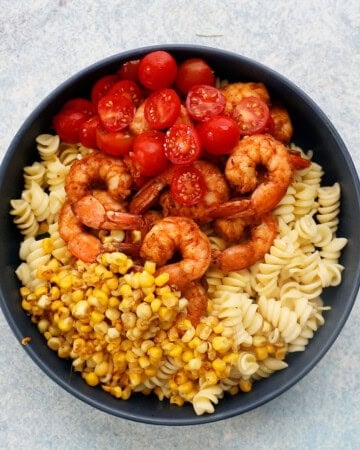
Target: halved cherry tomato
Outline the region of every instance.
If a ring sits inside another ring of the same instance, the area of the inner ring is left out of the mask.
[[[197,132],[195,128],[191,126],[183,124],[175,124],[166,133],[164,144],[165,156],[174,164],[186,165],[191,163],[199,158],[201,151],[201,143]]]
[[[112,132],[116,132],[122,130],[130,124],[135,114],[135,106],[128,96],[122,95],[106,95],[99,100],[98,105],[98,112],[101,122],[106,130]]]
[[[71,109],[66,110],[62,110],[54,116],[53,121],[53,126],[56,132],[59,136],[61,140],[70,143],[75,143],[79,142],[79,135],[80,129],[82,125],[89,117],[83,112],[75,111]]]
[[[270,114],[268,107],[264,101],[256,97],[251,96],[243,99],[236,106],[233,112],[233,117],[239,127],[241,135],[250,135],[258,133],[262,133],[265,129],[268,123]]]
[[[79,137],[80,143],[86,147],[91,148],[97,148],[96,135],[96,130],[100,123],[99,115],[95,115],[86,120],[82,125],[79,132]]]
[[[134,137],[126,131],[110,132],[105,129],[100,125],[96,130],[96,143],[98,148],[105,153],[115,156],[122,156],[128,154],[128,153],[132,147]]]
[[[160,89],[154,92],[146,99],[144,109],[144,116],[150,127],[153,129],[161,130],[169,127],[173,125],[180,113],[181,103],[179,96],[173,89],[163,88],[165,89]]]
[[[118,81],[118,76],[114,74],[110,74],[102,77],[96,81],[92,87],[91,92],[91,98],[92,102],[96,107],[97,105],[99,100],[108,93],[109,89]]]
[[[222,114],[225,108],[226,100],[222,93],[215,87],[207,85],[197,85],[192,87],[188,93],[186,100],[186,106],[189,113],[195,120],[202,121],[206,120],[211,117],[217,115]]]
[[[178,90],[183,94],[187,94],[190,89],[195,85],[199,85],[203,84],[213,86],[215,85],[215,76],[213,71],[209,65],[201,58],[191,58],[186,60],[179,65],[175,84]]]
[[[134,81],[138,81],[138,71],[140,62],[140,58],[136,60],[131,60],[126,62],[121,65],[117,72],[119,76],[120,79],[125,79]]]
[[[108,92],[108,95],[112,95],[116,94],[128,96],[136,107],[139,106],[142,99],[142,94],[140,89],[138,85],[134,81],[128,80],[120,80],[111,86]]]
[[[147,54],[141,59],[138,70],[138,76],[141,83],[147,88],[151,90],[155,90],[171,86],[175,80],[177,72],[177,65],[176,61],[172,55],[165,51],[155,51]]]
[[[194,205],[201,201],[205,195],[206,191],[206,184],[203,176],[201,172],[193,166],[184,166],[178,168],[174,173],[171,184],[170,189],[173,199],[180,204],[188,206]]]
[[[148,177],[157,175],[164,171],[169,163],[168,159],[166,158],[163,145],[165,138],[165,134],[156,130],[148,130],[136,136],[133,143],[133,149],[130,156],[138,163],[140,174]]]
[[[83,113],[88,117],[89,117],[93,116],[96,112],[96,110],[93,104],[88,100],[84,98],[78,97],[69,100],[64,104],[61,110],[63,111],[70,110]]]
[[[203,148],[209,153],[218,155],[230,153],[239,140],[240,136],[240,131],[235,121],[231,117],[218,115],[211,118],[201,123],[197,128]]]

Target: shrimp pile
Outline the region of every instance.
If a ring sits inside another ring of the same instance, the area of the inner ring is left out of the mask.
[[[201,279],[210,267],[227,272],[247,268],[262,258],[269,251],[277,232],[277,222],[271,212],[284,196],[293,178],[295,170],[306,167],[309,162],[286,147],[291,139],[293,129],[290,118],[285,108],[278,104],[271,105],[270,95],[263,83],[232,83],[221,89],[226,101],[225,113],[231,113],[242,98],[251,97],[259,98],[269,106],[273,127],[272,134],[255,134],[241,138],[226,159],[199,159],[192,164],[202,174],[206,187],[206,192],[203,198],[194,205],[188,206],[177,203],[169,189],[176,167],[171,165],[161,174],[149,180],[138,190],[133,167],[123,158],[117,158],[95,151],[72,164],[66,179],[65,188],[67,199],[62,208],[59,219],[59,231],[62,238],[67,242],[69,251],[77,258],[87,262],[95,262],[101,253],[119,250],[132,256],[139,265],[151,260],[157,264],[157,276],[165,272],[169,277],[169,283],[184,293],[189,300],[188,315],[193,324],[197,324],[206,311],[207,297]],[[126,239],[122,242],[103,244],[99,238],[100,230],[126,230]],[[224,250],[212,249],[209,239],[201,229],[204,225],[209,226],[229,244]],[[135,135],[147,128],[144,119],[143,105],[139,105],[130,129]],[[189,115],[179,117],[185,123],[191,122]],[[134,230],[139,231],[137,243],[133,238]]]

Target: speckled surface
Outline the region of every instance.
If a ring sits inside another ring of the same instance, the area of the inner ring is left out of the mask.
[[[275,1],[212,0],[195,2],[163,0],[142,1],[68,0],[0,0],[0,115],[0,156],[4,154],[14,134],[34,107],[60,83],[72,74],[98,60],[123,50],[151,44],[170,43],[197,43],[231,50],[257,60],[282,73],[310,95],[319,105],[337,128],[360,170],[359,120],[360,116],[360,6],[357,0]],[[185,449],[194,447],[212,449],[360,449],[360,332],[360,304],[358,300],[338,340],[314,370],[294,387],[279,398],[247,414],[214,424],[178,428],[144,425],[109,416],[75,399],[56,385],[42,373],[21,348],[0,312],[0,449]]]

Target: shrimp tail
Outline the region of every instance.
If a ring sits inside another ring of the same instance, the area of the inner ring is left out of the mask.
[[[217,205],[210,209],[209,214],[213,219],[220,218],[232,218],[241,217],[245,214],[246,215],[254,214],[254,211],[250,209],[251,200],[247,199],[235,199],[230,201]]]
[[[304,158],[299,151],[290,149],[289,152],[290,162],[294,170],[299,170],[304,169],[310,167],[311,163],[312,162],[308,159]]]
[[[116,228],[114,229],[133,230],[138,230],[142,229],[144,225],[144,221],[142,216],[137,214],[132,214],[123,212],[115,211],[106,211],[106,215],[109,220],[103,223],[102,228],[106,229],[106,224],[111,229]]]
[[[203,286],[198,282],[191,282],[182,290],[182,294],[188,299],[187,317],[191,322],[194,327],[196,327],[202,317],[206,314],[207,304],[207,299],[206,292]]]

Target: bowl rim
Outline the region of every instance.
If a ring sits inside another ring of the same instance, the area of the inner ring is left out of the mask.
[[[230,59],[235,59],[242,63],[255,67],[270,77],[278,80],[301,98],[314,113],[321,118],[332,138],[337,144],[342,154],[353,179],[358,203],[360,203],[360,184],[358,174],[350,154],[338,132],[320,107],[301,89],[294,83],[273,69],[255,60],[241,54],[215,47],[191,44],[157,44],[125,50],[97,61],[87,66],[73,74],[54,89],[40,102],[22,124],[12,140],[2,160],[0,170],[0,188],[1,190],[6,169],[13,157],[15,150],[26,134],[28,128],[34,120],[54,98],[90,72],[94,72],[119,60],[124,61],[152,51],[161,50],[172,52],[202,52],[204,57],[222,55]],[[43,372],[64,389],[78,399],[102,411],[121,418],[154,425],[195,425],[214,422],[233,417],[255,409],[277,397],[291,388],[315,367],[334,343],[348,318],[355,302],[360,285],[360,273],[358,269],[356,276],[352,284],[351,295],[336,325],[332,330],[327,341],[309,364],[305,365],[296,375],[282,385],[271,391],[262,397],[251,402],[244,407],[240,401],[238,407],[225,412],[201,415],[182,418],[162,418],[143,416],[139,414],[133,414],[107,406],[83,393],[64,381],[55,371],[41,360],[35,349],[30,346],[22,345],[25,351]],[[16,337],[21,340],[22,334],[7,305],[5,293],[0,285],[0,306],[9,325]]]

